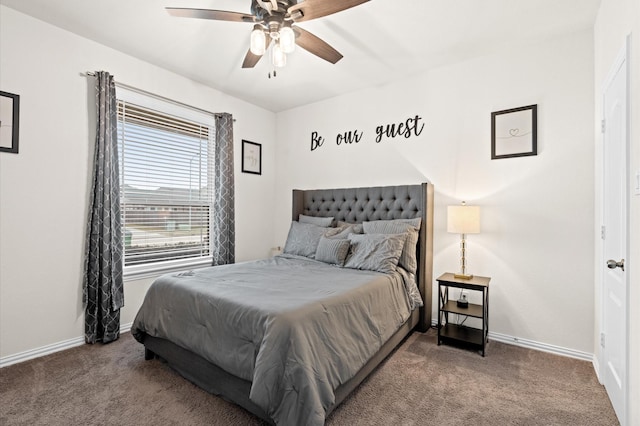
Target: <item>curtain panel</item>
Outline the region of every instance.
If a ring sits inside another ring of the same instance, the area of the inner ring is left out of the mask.
[[[95,72],[95,90],[97,113],[97,120],[92,187],[89,199],[89,214],[86,233],[83,297],[85,305],[85,342],[90,343],[101,342],[105,343],[115,340],[119,337],[120,323],[120,310],[124,305],[123,278],[123,251],[120,209],[120,191],[117,140],[117,117],[115,83],[113,77],[106,71]]]
[[[215,114],[215,148],[214,173],[213,230],[213,266],[235,263],[235,223],[234,200],[233,123],[232,115],[227,113]]]

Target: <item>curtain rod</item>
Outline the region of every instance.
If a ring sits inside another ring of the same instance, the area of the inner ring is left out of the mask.
[[[220,114],[206,110],[184,103],[150,92],[122,83],[115,81],[116,88],[118,87],[129,90],[167,102],[183,107],[203,113],[213,115]],[[84,74],[87,76],[95,77],[95,72],[88,71]],[[233,122],[237,121],[234,117]]]

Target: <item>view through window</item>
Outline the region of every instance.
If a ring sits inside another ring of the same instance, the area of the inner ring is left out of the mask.
[[[141,106],[118,100],[118,140],[120,165],[121,209],[123,231],[125,267],[186,259],[202,259],[211,257],[210,241],[212,204],[213,148],[212,129],[207,125],[163,113]]]

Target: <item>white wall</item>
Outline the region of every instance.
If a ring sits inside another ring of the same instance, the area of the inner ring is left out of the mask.
[[[468,270],[474,274],[492,277],[490,292],[490,332],[568,349],[578,354],[593,354],[594,279],[593,274],[594,244],[593,164],[594,160],[593,33],[588,31],[513,51],[509,51],[441,68],[400,81],[287,111],[278,114],[277,233],[278,243],[284,242],[289,224],[292,189],[386,185],[431,181],[435,188],[434,278],[446,271],[456,271],[459,265],[459,236],[446,233],[446,206],[463,200],[481,206],[482,233],[468,236]],[[538,104],[538,156],[490,160],[490,112],[531,104]],[[375,142],[375,130],[378,125],[403,121],[420,114],[426,124],[421,136]],[[358,144],[336,146],[336,134],[355,129],[365,132]],[[324,145],[312,152],[310,138],[314,130],[326,138]]]
[[[597,123],[602,117],[602,101],[603,85],[618,54],[624,45],[625,39],[629,34],[631,51],[629,57],[630,70],[629,74],[631,94],[630,101],[630,160],[629,164],[630,180],[630,209],[629,214],[630,256],[625,263],[629,278],[629,327],[628,411],[627,425],[640,425],[640,405],[636,403],[640,398],[640,269],[640,201],[640,196],[633,194],[633,177],[640,168],[640,3],[636,0],[602,0],[600,8],[594,28],[595,52],[595,79],[596,113]],[[598,336],[600,332],[601,291],[601,280],[596,268],[595,305],[596,311],[594,335]],[[595,163],[598,172],[602,166],[602,143],[600,128],[595,128],[594,132],[597,145]],[[595,193],[596,201],[602,198],[602,188],[598,180]],[[600,357],[600,347],[596,340],[594,347],[595,356]],[[596,226],[601,223],[601,215],[596,210]]]
[[[468,236],[468,260],[470,272],[493,277],[491,289],[491,332],[587,353],[598,351],[594,339],[594,240],[594,132],[593,41],[591,31],[518,50],[476,59],[417,75],[413,78],[343,96],[276,115],[136,59],[0,6],[0,89],[22,95],[20,155],[0,154],[0,358],[82,336],[81,270],[90,158],[91,80],[79,75],[88,70],[108,70],[121,82],[209,110],[231,112],[235,118],[236,161],[237,259],[243,260],[268,256],[272,245],[283,245],[288,227],[292,188],[386,185],[432,181],[436,189],[434,276],[458,268],[458,236],[446,233],[446,206],[464,200],[482,206],[482,234]],[[490,111],[538,103],[539,156],[490,161]],[[604,0],[596,31],[596,84],[617,50],[618,33],[638,29],[638,17],[612,8],[613,1]],[[401,121],[419,114],[426,125],[421,136],[375,142],[375,127]],[[240,142],[242,138],[263,143],[263,176],[239,173]],[[126,283],[122,323],[131,322],[151,279]],[[335,134],[357,129],[365,133],[361,143],[336,146]],[[327,139],[322,147],[310,153],[310,134],[315,130]],[[638,130],[633,127],[633,171],[639,167]],[[606,37],[622,15],[628,23]],[[633,218],[638,217],[638,196],[632,206]],[[638,220],[632,219],[632,234],[638,236]],[[638,355],[638,339],[632,337],[633,354]],[[276,225],[275,230],[262,226],[271,219]],[[639,84],[632,83],[637,104]],[[633,246],[632,259],[638,259],[638,248]],[[633,324],[638,324],[637,311],[632,311]],[[637,108],[631,122],[640,122]],[[637,384],[637,366],[631,370]],[[277,202],[270,201],[276,187]],[[639,302],[637,286],[632,298]],[[275,204],[278,213],[269,218]]]
[[[238,260],[268,257],[275,232],[263,223],[272,223],[272,191],[275,185],[275,114],[17,12],[0,5],[0,90],[21,95],[19,155],[0,153],[0,359],[83,336],[82,276],[83,246],[90,176],[89,161],[92,141],[93,80],[82,75],[85,71],[106,70],[113,74],[117,81],[211,111],[232,113],[236,121],[234,128],[236,171],[236,251]],[[261,176],[240,173],[241,139],[263,143],[263,172]],[[125,306],[122,311],[122,324],[131,323],[151,280],[125,282]]]

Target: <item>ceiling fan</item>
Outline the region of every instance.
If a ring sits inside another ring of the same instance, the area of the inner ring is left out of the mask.
[[[343,56],[326,42],[295,24],[330,15],[359,5],[370,0],[306,0],[299,2],[295,0],[251,0],[251,14],[219,10],[167,7],[166,9],[171,16],[204,19],[250,23],[255,25],[251,35],[251,44],[242,64],[242,68],[253,68],[271,46],[271,63],[276,67],[283,67],[286,63],[286,54],[292,52],[297,45],[315,55],[333,64],[337,63]]]

